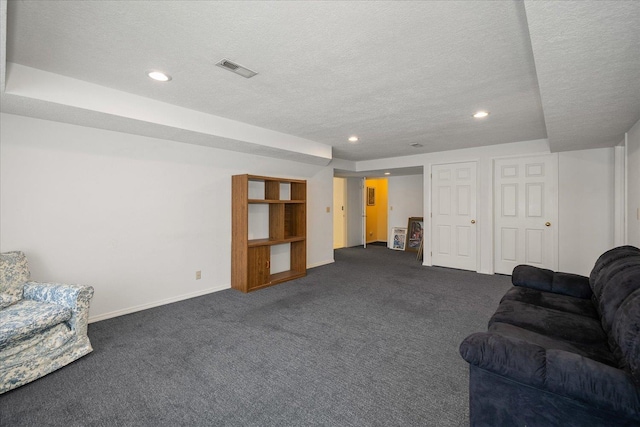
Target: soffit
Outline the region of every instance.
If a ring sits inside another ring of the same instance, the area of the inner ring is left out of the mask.
[[[640,118],[637,93],[637,59],[622,55],[620,65],[607,68],[617,55],[607,56],[581,40],[581,24],[593,29],[605,50],[623,53],[637,45],[637,2],[565,2],[563,7],[545,2],[526,3],[518,2],[206,2],[195,1],[10,2],[8,10],[7,60],[11,62],[217,116],[332,146],[334,157],[358,161],[546,138],[550,122],[549,140],[554,151],[609,145]],[[55,104],[3,96],[2,111],[51,117],[64,121],[89,125],[99,122],[99,115]],[[126,118],[107,117],[104,121],[112,129],[147,135],[166,134],[168,139],[190,142],[181,130],[171,132],[158,123],[127,122]],[[224,57],[260,72],[256,77],[247,80],[214,65]],[[590,92],[607,114],[586,119],[576,112]],[[160,68],[174,76],[169,84],[159,84],[146,78],[145,70]],[[199,135],[210,145],[233,150],[231,142],[218,143],[211,135]],[[472,120],[471,113],[480,108],[492,111],[485,121]],[[598,87],[593,80],[605,70],[614,76]],[[345,138],[356,133],[362,142],[351,146]],[[615,20],[622,19],[621,29],[612,29]],[[604,24],[597,24],[599,15],[608,16]],[[244,141],[238,148],[251,149]],[[561,37],[567,30],[573,37]],[[267,155],[279,156],[276,150]]]
[[[640,117],[640,1],[569,2],[547,1],[527,1],[525,3],[546,125],[552,151],[594,148],[618,144],[624,139],[624,135]]]

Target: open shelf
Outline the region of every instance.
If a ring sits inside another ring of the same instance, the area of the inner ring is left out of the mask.
[[[232,179],[232,260],[231,283],[232,287],[245,293],[306,275],[306,181],[300,180],[249,175],[234,175]],[[249,239],[249,236],[260,236],[260,239]],[[268,222],[268,237],[265,236]]]
[[[249,291],[253,291],[271,286],[287,281],[303,277],[306,275],[306,272],[295,271],[293,270],[286,271],[270,275],[268,282],[260,285],[255,286],[249,289]]]
[[[248,241],[248,246],[251,247],[270,245],[275,245],[289,243],[299,241],[304,241],[306,237],[302,236],[295,236],[291,237],[286,237],[283,239],[253,239]]]
[[[304,200],[283,200],[263,199],[248,199],[248,203],[253,204],[303,204],[307,202]]]
[[[306,275],[306,271],[287,270],[289,271],[285,271],[278,273],[270,275],[270,284],[274,284],[279,283],[296,278],[302,277]]]

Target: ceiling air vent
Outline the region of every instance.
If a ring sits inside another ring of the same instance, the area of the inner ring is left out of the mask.
[[[254,76],[258,73],[251,70],[238,64],[232,62],[227,59],[223,59],[216,64],[216,65],[222,68],[226,69],[242,76],[246,78],[250,78]]]

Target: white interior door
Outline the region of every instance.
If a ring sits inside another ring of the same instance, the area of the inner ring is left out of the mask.
[[[556,270],[558,265],[557,254],[558,182],[557,155],[547,155],[506,159],[498,159],[494,161],[494,220],[495,228],[494,245],[495,249],[494,260],[494,269],[496,273],[511,274],[517,264],[526,264]]]
[[[333,178],[333,195],[334,199],[333,204],[334,243],[334,249],[342,248],[346,246],[346,179],[342,178]]]
[[[431,211],[432,219],[432,264],[442,266],[477,271],[477,238],[476,215],[477,169],[476,161],[450,164],[433,165],[431,174],[432,182],[432,207]]]

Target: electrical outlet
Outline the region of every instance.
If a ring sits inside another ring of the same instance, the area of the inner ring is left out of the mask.
[[[195,275],[196,280],[200,280],[201,278],[201,272],[202,271],[198,270]]]

